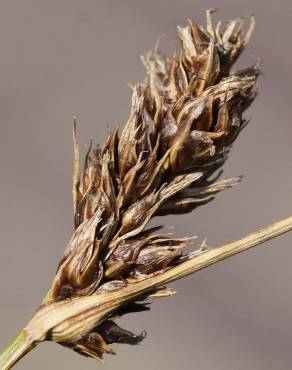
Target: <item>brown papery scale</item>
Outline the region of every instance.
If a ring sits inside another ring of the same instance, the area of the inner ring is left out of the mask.
[[[240,177],[217,182],[211,176],[224,164],[232,144],[246,124],[242,114],[256,96],[256,82],[259,70],[257,65],[241,71],[232,70],[235,61],[248,44],[254,27],[254,17],[250,17],[247,31],[243,32],[244,23],[241,17],[221,28],[221,22],[214,28],[211,21],[211,11],[207,11],[207,30],[190,21],[186,27],[177,27],[182,51],[173,58],[167,58],[157,50],[146,53],[141,57],[148,73],[145,81],[133,88],[132,106],[129,120],[120,134],[115,130],[111,132],[103,148],[90,148],[86,156],[83,171],[79,173],[78,150],[76,142],[76,126],[74,126],[75,159],[74,190],[75,231],[60,264],[46,304],[74,297],[102,294],[146,278],[151,274],[159,274],[190,257],[182,249],[192,244],[193,238],[176,239],[169,235],[159,234],[154,230],[144,231],[149,221],[154,215],[188,212],[212,199],[216,193],[237,183]],[[143,339],[144,335],[137,336],[120,328],[111,320],[107,320],[76,341],[61,343],[87,356],[102,358],[103,353],[113,353],[108,345],[115,342],[134,344]],[[123,313],[148,308],[144,303],[124,305]],[[169,290],[161,289],[161,297],[173,293]],[[206,248],[202,248],[198,253],[203,253]],[[159,290],[154,293],[159,297]]]
[[[184,27],[178,27],[180,50],[172,57],[165,57],[158,49],[144,54],[141,59],[148,72],[144,82],[133,86],[132,105],[129,120],[122,130],[114,129],[109,135],[103,147],[90,145],[81,169],[76,134],[76,120],[74,124],[74,169],[73,182],[74,222],[75,230],[60,262],[50,290],[40,308],[14,342],[0,357],[0,366],[8,369],[39,342],[50,339],[83,355],[102,360],[104,354],[112,354],[111,343],[139,344],[145,336],[145,332],[136,335],[119,327],[114,320],[124,314],[149,310],[148,304],[153,300],[175,294],[164,285],[292,229],[292,217],[237,241],[211,251],[205,244],[192,252],[186,252],[185,248],[193,245],[194,237],[176,238],[169,232],[161,231],[162,226],[147,228],[148,223],[154,216],[190,212],[199,206],[212,200],[217,193],[238,183],[241,177],[218,180],[233,143],[247,123],[243,114],[257,95],[258,64],[242,70],[234,70],[234,64],[249,42],[255,26],[254,16],[234,19],[223,26],[221,21],[214,27],[211,17],[212,10],[208,10],[206,30],[191,21]]]

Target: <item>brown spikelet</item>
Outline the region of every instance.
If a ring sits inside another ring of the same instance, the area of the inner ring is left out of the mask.
[[[76,138],[76,122],[74,122],[74,171],[73,186],[75,231],[65,251],[43,309],[59,304],[63,307],[71,300],[84,296],[103,296],[167,270],[196,255],[184,253],[183,248],[192,244],[193,238],[177,239],[168,234],[158,233],[158,228],[145,230],[150,219],[156,215],[188,212],[214,198],[215,194],[239,182],[240,178],[217,181],[214,173],[224,164],[232,144],[246,124],[243,113],[256,96],[256,82],[259,70],[257,65],[241,71],[232,70],[237,59],[249,42],[254,26],[254,17],[250,16],[250,25],[247,31],[243,32],[244,20],[240,18],[233,20],[223,27],[221,21],[213,27],[210,9],[207,13],[207,28],[203,29],[191,21],[184,27],[178,27],[181,50],[177,57],[167,58],[157,50],[144,54],[142,60],[148,73],[144,82],[134,87],[130,117],[120,134],[117,129],[110,133],[103,148],[90,146],[81,173],[79,166],[79,153]],[[95,307],[79,314],[78,322],[86,322],[88,326],[79,331],[77,323],[73,320],[55,326],[48,337],[86,356],[102,359],[104,353],[113,353],[109,345],[113,343],[138,344],[146,334],[135,335],[121,328],[113,321],[114,317],[127,313],[148,310],[147,300],[172,295],[172,291],[162,286],[122,305],[117,304],[110,310],[104,305],[105,314],[100,322],[90,318]],[[205,247],[196,253],[204,253]]]

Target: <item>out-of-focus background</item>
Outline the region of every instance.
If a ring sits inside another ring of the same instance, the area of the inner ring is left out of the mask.
[[[206,236],[211,247],[240,237],[263,226],[292,214],[291,196],[292,184],[291,157],[292,124],[291,115],[292,54],[291,33],[292,1],[231,0],[209,3],[199,0],[122,0],[73,0],[27,1],[0,0],[0,206],[0,297],[0,349],[4,347],[29,319],[50,285],[59,259],[72,231],[71,177],[72,169],[72,117],[76,115],[79,122],[79,144],[84,151],[90,138],[103,143],[109,126],[123,125],[128,117],[131,92],[125,83],[142,81],[145,74],[139,58],[142,52],[153,47],[158,37],[165,33],[160,46],[169,53],[175,46],[176,26],[185,24],[188,17],[204,24],[206,7],[220,6],[220,10],[213,18],[225,20],[255,11],[257,24],[252,43],[241,59],[240,66],[252,64],[258,55],[263,59],[263,76],[259,79],[260,95],[245,116],[253,119],[235,145],[225,168],[224,177],[244,174],[244,183],[219,195],[216,200],[189,215],[164,218],[164,223],[175,226],[177,235],[199,235],[198,244]],[[135,347],[116,345],[117,356],[107,356],[103,366],[52,343],[42,344],[18,365],[16,369],[69,370],[91,369],[118,370],[191,370],[286,370],[291,369],[292,311],[292,233],[202,271],[173,285],[178,292],[177,296],[155,303],[150,313],[133,314],[119,323],[137,332],[146,329],[149,335],[142,345]]]

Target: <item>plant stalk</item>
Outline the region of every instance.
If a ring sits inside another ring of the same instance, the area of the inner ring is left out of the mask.
[[[25,330],[22,330],[17,336],[10,344],[0,356],[0,370],[9,370],[23,357],[36,346],[36,342],[33,341],[26,332]]]
[[[144,292],[150,291],[154,288],[184,277],[218,262],[236,254],[244,251],[285,233],[292,230],[292,216],[283,220],[268,226],[236,241],[224,245],[204,253],[164,272],[158,276],[154,276],[121,289],[117,292],[108,293],[107,298],[124,302],[134,299]],[[25,355],[37,345],[38,339],[43,336],[45,338],[50,328],[43,324],[50,322],[57,324],[58,319],[50,316],[55,314],[53,306],[51,310],[45,310],[44,316],[40,315],[42,309],[35,314],[36,320],[33,318],[27,327],[28,331],[24,329],[0,356],[0,370],[9,370]],[[83,297],[79,299],[85,309],[89,309],[97,305],[100,300],[99,296],[92,296],[88,297]],[[68,310],[68,318],[79,313],[80,307],[78,307]],[[63,314],[62,320],[66,320],[66,313]],[[42,316],[42,319],[37,318]]]

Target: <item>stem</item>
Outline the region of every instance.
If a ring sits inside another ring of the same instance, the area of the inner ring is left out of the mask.
[[[17,362],[31,350],[37,345],[28,335],[25,330],[22,330],[0,356],[0,370],[8,370],[12,368]]]
[[[292,229],[292,217],[291,217],[257,231],[239,240],[224,245],[195,257],[159,274],[147,278],[141,281],[131,283],[124,287],[105,294],[99,294],[88,296],[78,297],[49,304],[38,311],[26,327],[27,332],[37,341],[41,341],[45,340],[49,332],[51,340],[58,342],[69,341],[77,339],[88,333],[92,327],[100,323],[122,305],[138,300],[154,289],[161,286],[184,277],[243,251],[253,247],[277,236],[285,233]],[[74,323],[74,332],[72,329]]]
[[[160,287],[172,282],[183,278],[205,268],[258,245],[292,230],[292,217],[289,217],[252,233],[236,241],[228,243],[206,252],[174,267],[162,273],[136,283],[130,284],[126,287],[119,290],[119,291],[107,294],[107,298],[110,299],[110,294],[114,296],[121,296],[121,302],[131,301],[134,297],[150,291],[154,288]],[[90,297],[85,297],[82,299],[90,299]]]
[[[126,287],[106,294],[75,298],[69,301],[67,300],[48,305],[37,311],[30,323],[26,327],[0,356],[0,370],[8,370],[22,358],[27,353],[36,346],[37,343],[46,339],[48,334],[51,333],[51,339],[60,342],[64,341],[62,338],[64,334],[60,327],[69,320],[73,318],[77,318],[85,312],[93,312],[92,317],[88,317],[93,326],[103,320],[106,314],[112,312],[122,304],[133,301],[145,293],[153,291],[153,288],[158,287],[184,277],[234,255],[244,251],[285,233],[292,230],[292,216],[255,232],[236,241],[224,245],[212,250],[206,252],[162,273],[136,283],[130,284]],[[87,333],[91,324],[84,319],[80,324],[80,336]]]
[[[254,232],[236,241],[231,242],[206,252],[167,271],[163,274],[157,276],[157,285],[162,285],[169,282],[180,279],[202,269],[221,261],[234,255],[240,253],[265,242],[292,230],[292,217],[289,217]]]

